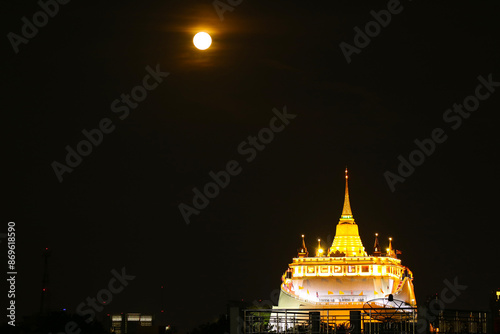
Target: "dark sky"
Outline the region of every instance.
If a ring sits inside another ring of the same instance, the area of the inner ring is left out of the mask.
[[[446,110],[474,95],[481,76],[500,82],[499,2],[495,1],[468,1],[448,3],[402,1],[398,12],[348,64],[339,45],[342,41],[354,46],[355,28],[374,20],[369,11],[387,10],[388,1],[353,2],[243,1],[220,20],[210,1],[119,1],[93,3],[74,1],[60,6],[59,12],[15,53],[6,35],[10,32],[21,34],[23,15],[30,19],[40,8],[36,2],[24,3],[2,2],[2,42],[3,114],[6,118],[4,210],[1,232],[6,232],[8,220],[16,222],[18,316],[38,312],[42,277],[42,250],[51,247],[50,272],[51,307],[75,312],[77,305],[107,286],[113,269],[125,268],[135,279],[100,312],[158,312],[161,306],[160,285],[165,285],[164,306],[167,320],[185,330],[222,314],[229,300],[269,299],[304,235],[312,252],[318,237],[331,242],[342,209],[345,165],[350,169],[351,206],[366,250],[371,253],[374,233],[379,232],[383,247],[392,235],[395,248],[402,250],[402,260],[413,272],[417,303],[445,287],[443,281],[456,279],[467,288],[450,308],[486,309],[490,291],[499,287],[498,204],[499,86],[455,129],[442,118]],[[187,225],[177,207],[182,203],[192,205],[194,187],[200,189],[231,160],[238,161],[242,171]],[[428,139],[435,128],[442,128],[448,138],[392,192],[384,176],[386,170],[397,174],[399,154],[406,158],[417,148],[413,141]],[[67,144],[73,148],[85,138],[81,130],[92,130],[107,117],[115,127],[60,183],[51,165],[55,161],[65,163]],[[123,121],[111,108],[112,102],[142,83],[148,66],[170,73]],[[237,146],[269,125],[274,109],[284,110],[296,116],[250,163]],[[204,30],[212,34],[213,46],[204,52],[192,47],[193,33]]]

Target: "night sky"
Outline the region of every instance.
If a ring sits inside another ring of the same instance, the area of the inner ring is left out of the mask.
[[[498,204],[498,136],[500,96],[499,1],[433,2],[401,1],[389,23],[346,60],[340,44],[355,46],[356,26],[363,32],[372,15],[398,3],[385,1],[367,2],[242,1],[219,17],[211,1],[122,1],[91,2],[73,1],[59,6],[59,11],[15,52],[7,34],[21,35],[24,15],[31,21],[40,6],[34,1],[22,3],[2,2],[2,105],[5,128],[3,211],[0,233],[6,233],[8,221],[16,222],[17,316],[35,314],[39,309],[43,270],[42,250],[50,248],[49,274],[52,309],[76,312],[77,305],[107,286],[113,269],[136,276],[99,314],[118,312],[159,312],[162,306],[160,286],[164,285],[164,319],[184,330],[216,318],[231,300],[268,300],[281,283],[281,276],[300,245],[300,234],[305,234],[310,253],[315,251],[317,237],[331,242],[343,207],[345,166],[349,167],[350,204],[366,250],[371,254],[376,231],[384,249],[390,236],[394,247],[402,251],[402,263],[413,271],[418,304],[445,287],[445,279],[468,286],[450,308],[486,309],[490,292],[499,287]],[[240,170],[207,206],[184,221],[179,204],[193,206],[193,188],[201,189],[233,159]],[[54,161],[66,165],[67,145],[73,149],[86,138],[82,131],[97,129],[102,120],[114,129],[70,172],[64,172],[61,183],[53,169]],[[441,140],[429,156],[412,155],[420,165],[392,190],[386,179],[387,171],[398,175],[399,155],[406,159],[418,148],[414,141],[430,139],[435,128],[442,129]],[[147,82],[152,88],[144,99],[131,107],[119,100],[113,110],[112,103],[142,84],[148,69],[163,72]],[[210,33],[214,41],[207,51],[196,50],[191,41],[198,30]],[[267,129],[276,113],[292,115],[269,142]],[[267,143],[250,153],[250,140],[261,132]],[[448,110],[466,99],[474,111],[460,113]],[[478,90],[483,100],[475,98],[480,76],[491,84]],[[5,238],[0,246],[6,259]]]

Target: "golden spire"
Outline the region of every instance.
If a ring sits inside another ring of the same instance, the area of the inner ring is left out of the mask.
[[[346,167],[345,174],[346,184],[345,189],[345,193],[344,204],[342,213],[341,218],[344,219],[352,219],[353,215],[352,216],[352,211],[350,205],[348,187],[348,171]]]
[[[338,224],[337,224],[335,237],[329,250],[328,255],[341,253],[348,257],[357,256],[367,256],[366,252],[359,236],[358,226],[355,222],[352,213],[349,200],[348,187],[348,182],[347,167],[345,173],[346,183],[344,204],[342,214]]]
[[[308,257],[308,253],[309,255],[307,248],[305,244],[305,240],[304,237],[305,237],[302,233],[302,246],[298,251],[298,257]]]
[[[389,247],[387,249],[387,256],[392,257],[396,257],[394,256],[395,254],[392,247],[392,237],[389,237]]]
[[[374,255],[376,256],[380,256],[381,252],[380,249],[380,245],[378,239],[378,233],[375,233],[375,237],[374,250]]]
[[[324,251],[321,247],[321,239],[318,238],[318,246],[316,254],[317,257],[322,257],[324,252]]]

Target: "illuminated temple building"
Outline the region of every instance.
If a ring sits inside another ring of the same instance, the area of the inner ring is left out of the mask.
[[[413,274],[407,267],[403,266],[397,256],[400,252],[392,249],[392,241],[390,237],[388,247],[382,252],[376,233],[373,253],[368,255],[359,236],[358,227],[354,220],[349,199],[347,169],[346,173],[345,198],[341,217],[336,227],[336,233],[331,247],[325,250],[321,248],[320,240],[318,240],[318,247],[314,256],[309,254],[302,234],[302,245],[289,267],[283,276],[278,306],[273,309],[303,309],[362,308],[370,303],[374,305],[385,299],[403,301],[405,305],[415,307],[416,303],[413,284]]]

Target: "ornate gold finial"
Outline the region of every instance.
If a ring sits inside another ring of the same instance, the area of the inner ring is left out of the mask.
[[[341,217],[343,219],[351,219],[353,218],[352,211],[350,205],[348,187],[348,171],[346,167],[345,174],[346,183],[345,192],[345,196],[343,209]]]
[[[302,233],[301,238],[302,236],[302,246],[298,251],[298,257],[308,257],[309,254],[307,248],[305,244],[305,237]]]
[[[323,255],[324,250],[321,247],[321,239],[318,238],[318,246],[316,254],[317,258],[318,257],[324,256]]]
[[[381,253],[380,248],[379,242],[378,239],[378,233],[375,233],[374,251],[374,253],[375,256],[380,256]]]
[[[389,247],[387,249],[387,256],[391,257],[395,257],[394,254],[395,256],[392,246],[392,237],[389,237]]]

